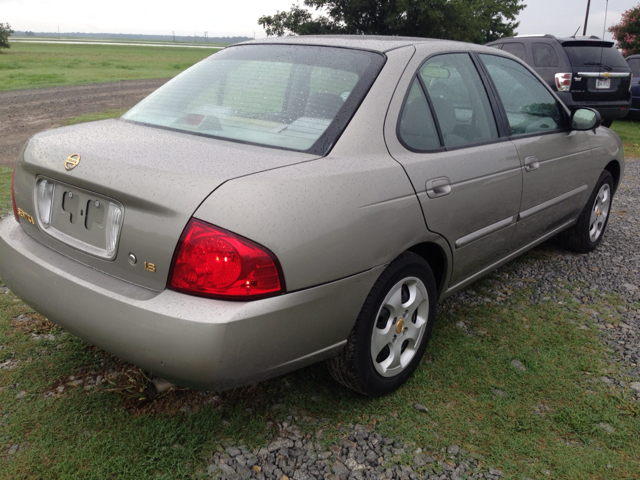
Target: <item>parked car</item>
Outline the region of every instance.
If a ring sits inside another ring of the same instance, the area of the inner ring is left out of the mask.
[[[640,118],[640,55],[633,55],[626,58],[626,60],[633,74],[631,87],[632,103],[628,116],[636,119]]]
[[[631,98],[630,90],[631,71],[624,58],[611,41],[605,41],[595,36],[560,38],[548,34],[528,36],[506,37],[487,44],[513,54],[524,61],[537,72],[569,108],[588,107],[598,110],[601,115],[603,125],[609,127],[614,119],[622,118],[629,113]]]
[[[15,167],[12,192],[15,215],[0,222],[0,275],[7,286],[30,306],[70,332],[170,382],[198,389],[221,390],[265,379],[326,359],[334,378],[358,392],[377,397],[397,389],[418,366],[434,325],[436,303],[559,232],[568,246],[581,253],[595,249],[604,235],[613,196],[624,170],[623,147],[616,133],[599,127],[600,116],[594,109],[569,110],[525,64],[494,48],[447,41],[393,37],[300,37],[253,41],[226,48],[182,73],[119,118],[41,132],[28,140]]]

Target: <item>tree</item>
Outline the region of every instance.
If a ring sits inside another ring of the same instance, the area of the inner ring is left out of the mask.
[[[303,6],[294,3],[288,11],[277,11],[275,15],[259,17],[258,23],[263,26],[268,36],[274,35],[329,34],[333,33],[346,34],[395,35],[439,38],[484,43],[506,36],[512,36],[519,23],[515,21],[515,17],[525,6],[521,0],[303,0]],[[323,12],[315,17],[310,9]]]
[[[635,54],[640,54],[640,4],[637,6],[627,11],[622,15],[620,23],[612,26],[607,30],[613,34],[613,38],[618,42],[618,47],[622,49],[624,57]]]
[[[5,48],[10,48],[10,45],[8,41],[9,36],[15,32],[13,31],[8,23],[2,24],[4,23],[0,23],[0,49]]]

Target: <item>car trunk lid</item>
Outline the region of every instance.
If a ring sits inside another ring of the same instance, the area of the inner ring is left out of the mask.
[[[21,156],[16,173],[16,198],[18,205],[33,221],[22,220],[23,227],[32,237],[65,255],[101,271],[138,285],[157,290],[165,288],[173,254],[181,233],[195,210],[208,195],[227,180],[316,158],[316,155],[237,143],[131,123],[121,120],[108,120],[43,132],[33,137]],[[47,195],[46,188],[52,189],[49,225],[43,216],[42,197]],[[117,230],[114,249],[109,250],[109,229]],[[42,189],[43,181],[50,183]]]

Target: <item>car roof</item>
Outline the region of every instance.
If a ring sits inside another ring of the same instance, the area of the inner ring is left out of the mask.
[[[537,35],[523,35],[511,37],[504,37],[487,44],[489,45],[504,42],[505,40],[512,41],[516,41],[526,39],[540,39],[542,38],[556,40],[563,45],[567,45],[573,43],[579,43],[583,46],[586,44],[592,43],[597,46],[612,47],[615,42],[601,39],[600,37],[594,36],[583,36],[559,37],[549,34],[541,34]]]
[[[348,35],[303,35],[299,36],[270,37],[265,39],[253,40],[236,44],[234,45],[271,44],[310,45],[362,49],[374,51],[382,53],[399,48],[415,45],[428,43],[441,45],[444,50],[448,49],[457,45],[460,49],[460,45],[471,46],[471,44],[448,40],[414,37],[388,36]]]

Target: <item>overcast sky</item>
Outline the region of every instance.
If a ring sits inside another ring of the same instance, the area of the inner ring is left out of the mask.
[[[73,32],[167,34],[203,36],[206,30],[209,37],[224,36],[249,36],[264,37],[265,33],[257,23],[257,19],[262,15],[274,13],[278,10],[288,10],[294,0],[182,0],[173,2],[153,0],[0,0],[0,23],[8,22],[14,30],[48,31]],[[525,0],[527,6],[519,16],[520,25],[516,32],[520,34],[550,33],[560,36],[571,36],[579,26],[581,35],[588,0]],[[605,18],[606,0],[591,0],[591,6],[587,34],[602,36]],[[623,12],[638,5],[640,0],[610,0],[607,18],[607,26],[618,23]],[[606,33],[606,38],[611,38],[611,34]]]

